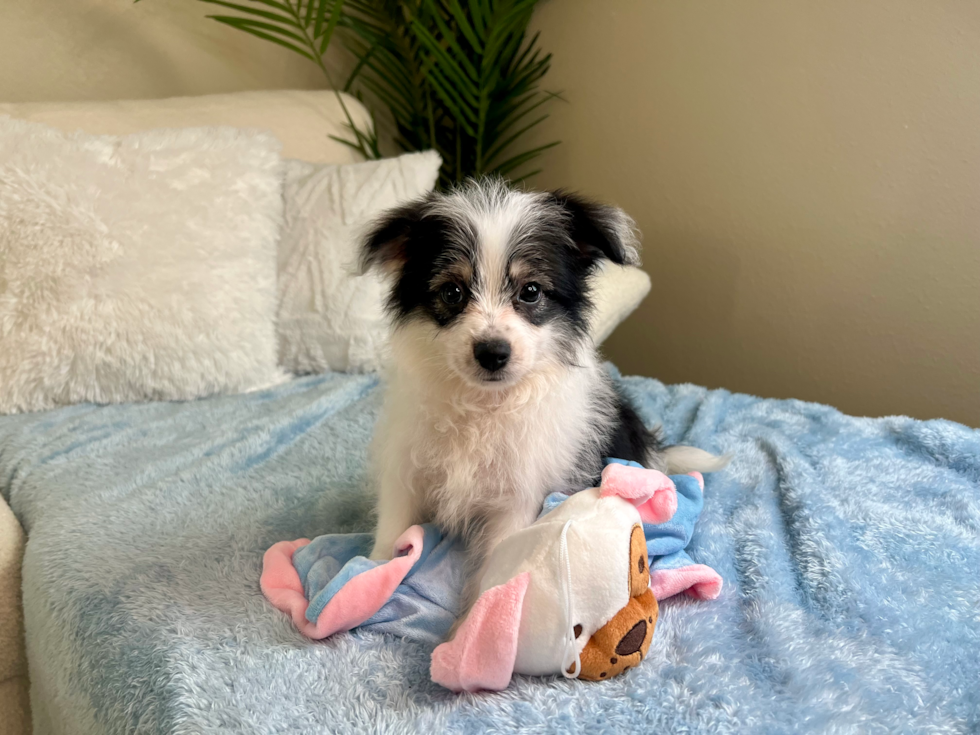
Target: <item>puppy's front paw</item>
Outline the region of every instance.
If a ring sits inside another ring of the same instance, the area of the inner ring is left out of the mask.
[[[373,548],[369,556],[369,560],[382,561],[387,561],[392,559],[392,544],[382,544],[376,543]]]

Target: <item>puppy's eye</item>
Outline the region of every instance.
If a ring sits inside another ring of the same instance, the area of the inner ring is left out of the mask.
[[[528,303],[535,303],[540,299],[541,291],[540,285],[534,282],[531,282],[526,284],[522,287],[518,298],[523,302]]]
[[[445,283],[440,290],[440,295],[442,299],[446,304],[454,306],[460,304],[463,299],[463,290],[457,283]]]

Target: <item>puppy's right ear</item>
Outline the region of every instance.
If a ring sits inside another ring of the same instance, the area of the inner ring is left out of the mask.
[[[407,247],[413,233],[423,218],[427,200],[423,198],[389,210],[380,215],[372,225],[365,236],[361,246],[359,262],[359,270],[362,275],[375,267],[387,273],[399,273],[407,261]]]
[[[550,194],[555,204],[562,208],[568,216],[569,236],[587,260],[594,263],[603,257],[619,265],[640,265],[639,250],[639,233],[633,220],[620,208],[592,202],[577,195],[558,190]]]

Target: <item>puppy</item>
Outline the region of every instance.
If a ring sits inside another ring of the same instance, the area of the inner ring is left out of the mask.
[[[475,181],[445,195],[437,193],[386,213],[367,235],[361,254],[362,271],[377,268],[389,277],[390,291],[386,307],[394,323],[386,398],[373,449],[379,491],[377,533],[372,558],[391,558],[395,540],[413,523],[431,522],[466,539],[472,566],[471,602],[480,577],[478,568],[499,540],[533,523],[548,493],[596,486],[606,455],[639,462],[644,466],[674,472],[719,470],[727,461],[691,447],[663,447],[621,396],[602,367],[590,334],[590,280],[603,258],[618,264],[639,264],[638,241],[633,221],[620,209],[592,203],[570,194],[517,191],[495,179]]]

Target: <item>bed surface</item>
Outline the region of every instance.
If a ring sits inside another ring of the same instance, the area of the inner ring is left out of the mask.
[[[320,643],[306,640],[258,592],[262,552],[277,540],[370,529],[371,494],[365,473],[366,447],[381,401],[376,377],[331,374],[297,380],[266,392],[191,402],[68,408],[41,414],[0,417],[0,490],[29,534],[24,563],[24,603],[37,733],[140,732],[150,733],[531,732],[976,732],[980,720],[980,432],[950,422],[851,418],[819,404],[768,400],[639,378],[623,379],[625,390],[649,425],[662,421],[669,439],[736,454],[730,469],[707,478],[704,512],[692,544],[692,557],[718,570],[727,584],[719,601],[667,600],[646,662],[620,678],[600,683],[517,677],[505,693],[456,696],[429,682],[427,647],[371,634],[344,634]]]

